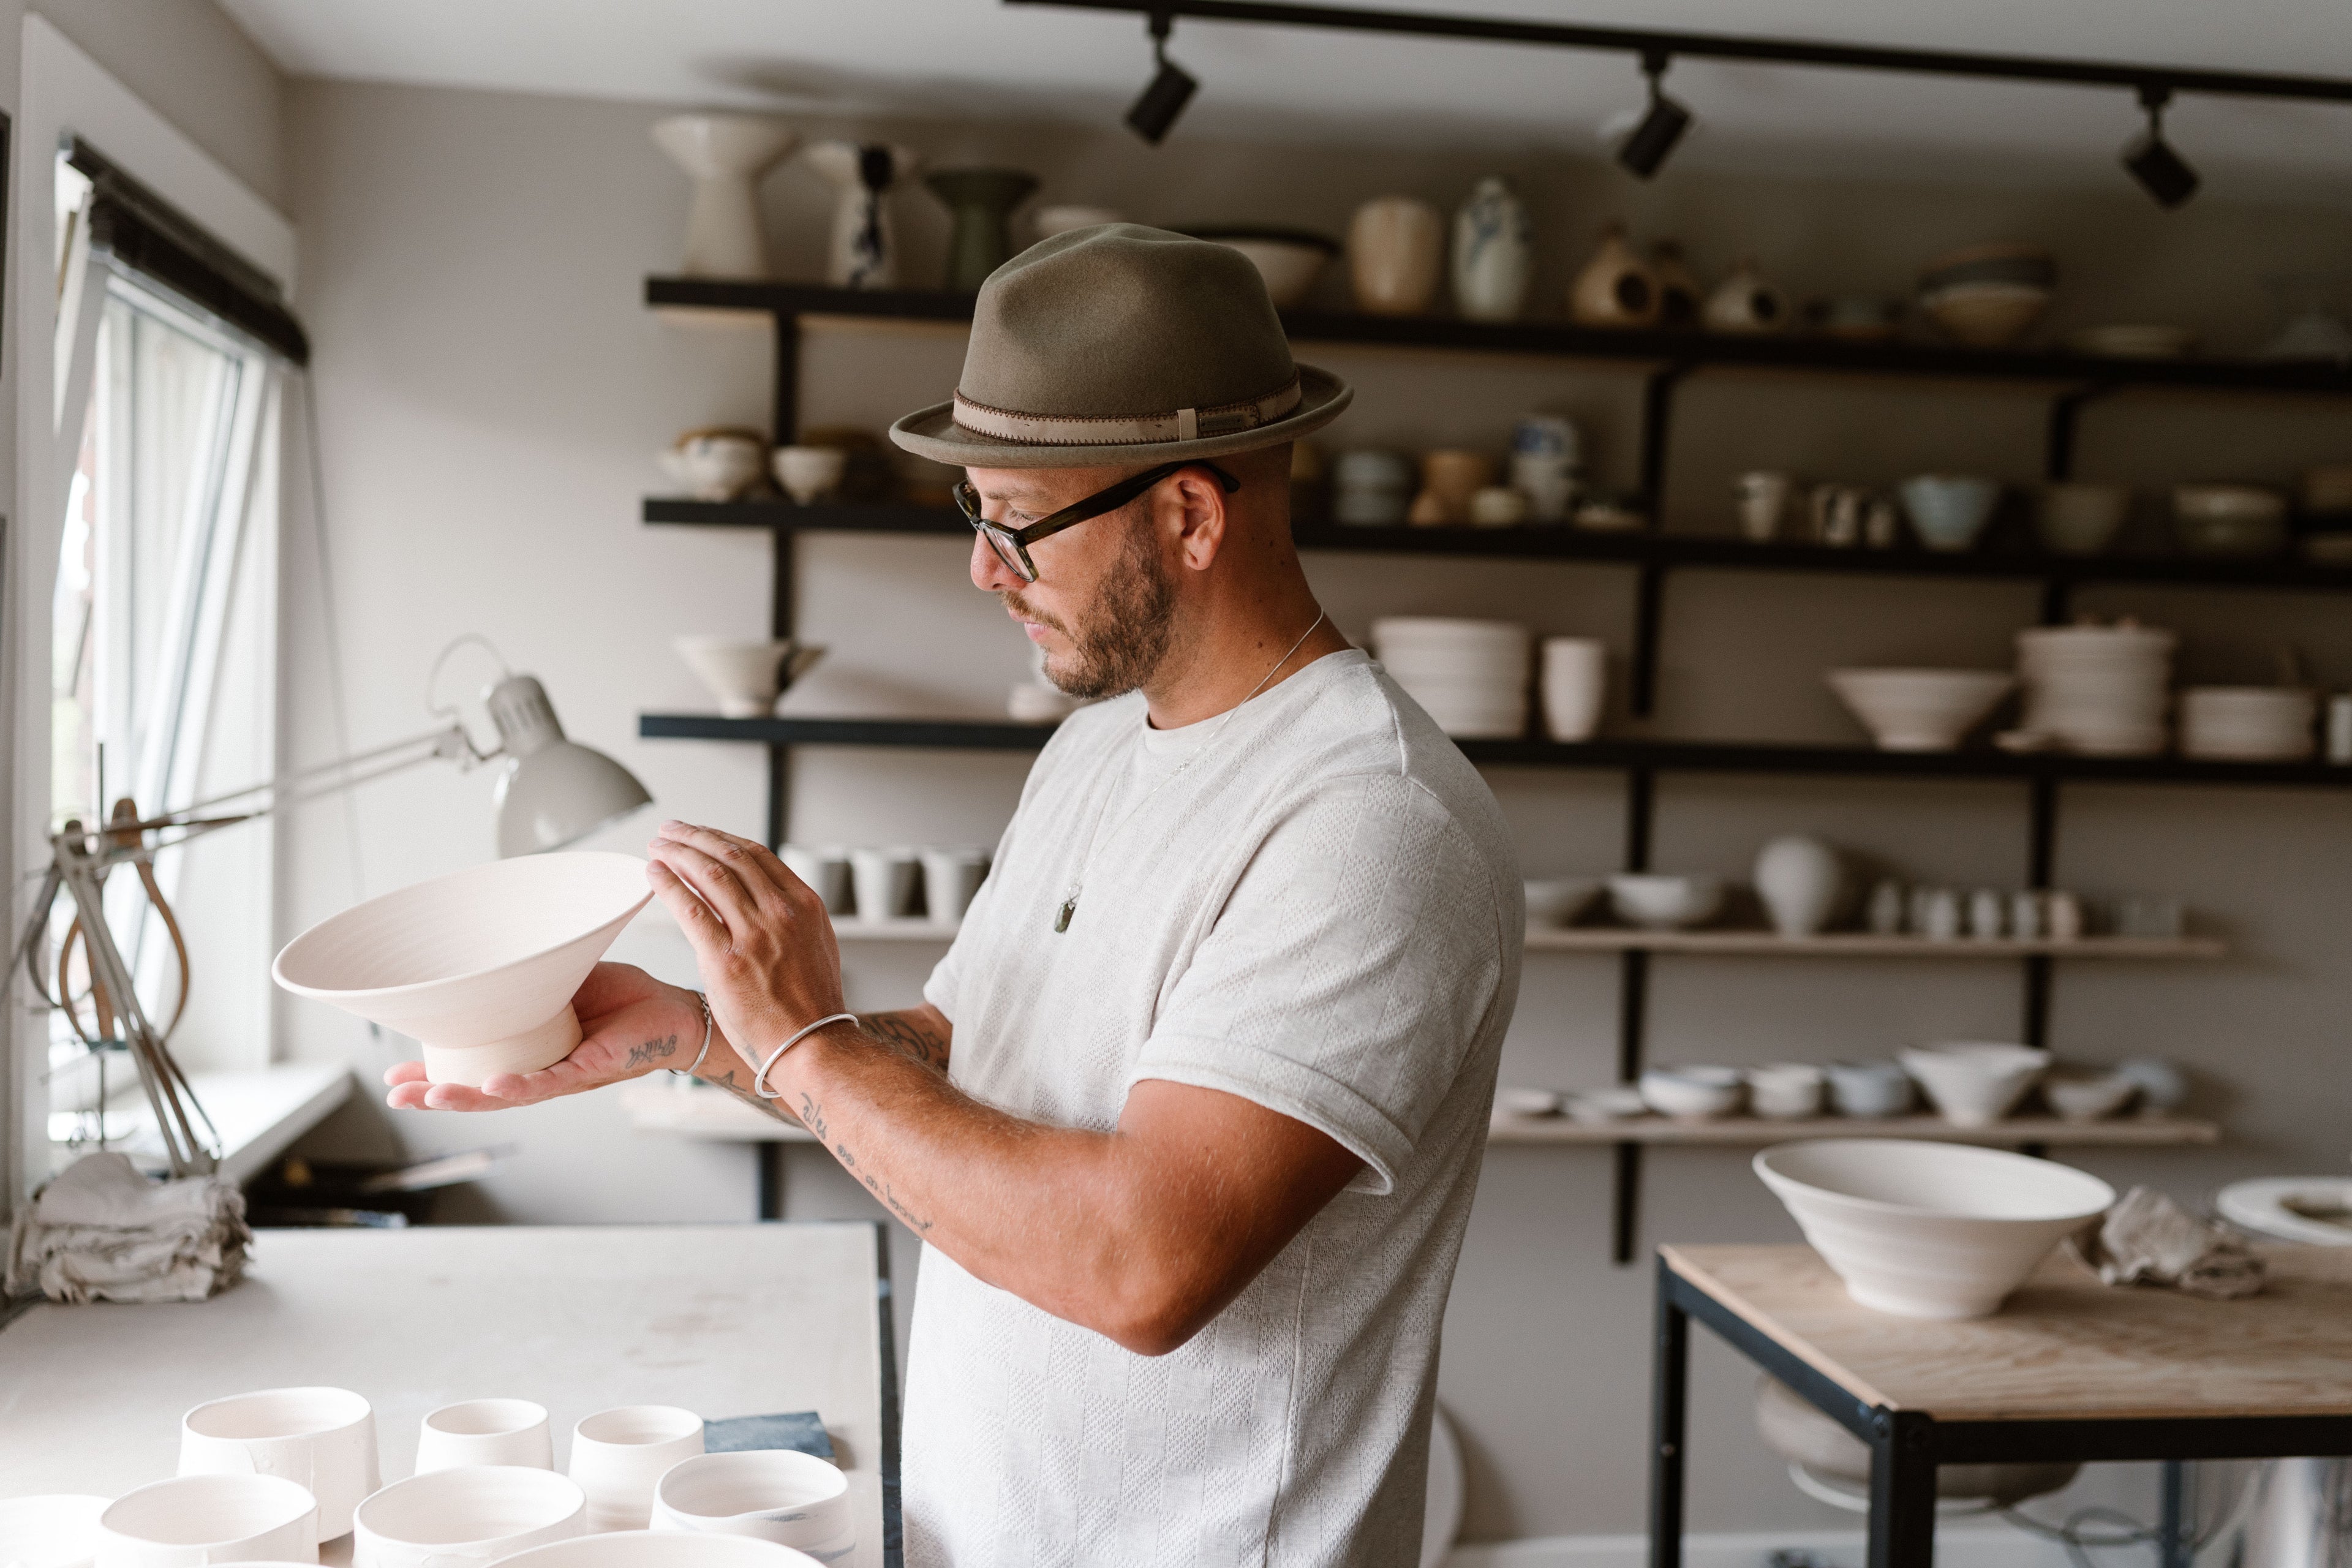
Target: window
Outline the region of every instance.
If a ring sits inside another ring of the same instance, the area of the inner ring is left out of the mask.
[[[52,606],[50,821],[102,819],[126,796],[145,815],[267,778],[275,771],[277,359],[262,346],[89,245],[91,184],[59,158],[60,293],[56,351],[61,399],[87,386],[78,421],[60,419],[60,449],[78,453],[68,486]],[[154,883],[185,934],[194,974],[172,1050],[189,1070],[264,1067],[268,1059],[271,837],[255,826],[158,852]],[[99,1103],[136,1082],[127,1058],[85,1046],[97,1023],[79,962],[63,979],[79,1005],[50,1014],[50,1136],[75,1142],[96,1134]],[[138,876],[122,869],[106,887],[109,919],[152,1019],[161,1026],[183,1007],[179,951]]]

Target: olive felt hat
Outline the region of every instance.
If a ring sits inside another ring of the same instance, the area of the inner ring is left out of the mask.
[[[966,357],[954,399],[906,416],[890,428],[898,446],[941,463],[982,468],[1108,467],[1205,458],[1290,441],[1327,424],[1349,405],[1352,389],[1331,374],[1296,362],[1255,265],[1231,247],[1135,225],[1114,224],[1071,231],[1046,239],[996,269],[980,289]]]

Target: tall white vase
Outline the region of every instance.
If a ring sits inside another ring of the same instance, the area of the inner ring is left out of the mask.
[[[1533,269],[1532,225],[1527,210],[1507,182],[1496,175],[1481,179],[1454,217],[1452,238],[1453,287],[1457,312],[1467,320],[1495,321],[1516,320],[1525,304]]]
[[[796,134],[781,121],[761,116],[700,113],[670,117],[655,124],[652,138],[695,181],[681,270],[685,276],[759,280],[769,275],[755,190],[760,180],[797,142]]]
[[[914,150],[893,145],[838,140],[811,144],[804,157],[809,166],[838,193],[828,253],[828,281],[836,288],[880,289],[897,287],[898,260],[887,199],[889,189],[916,172],[920,159]]]
[[[1815,935],[1827,928],[1843,897],[1846,879],[1843,858],[1833,847],[1810,837],[1789,836],[1773,839],[1760,851],[1754,871],[1754,886],[1777,931],[1786,938]]]

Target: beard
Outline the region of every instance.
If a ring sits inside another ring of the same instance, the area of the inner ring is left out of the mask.
[[[1048,682],[1068,696],[1089,701],[1121,695],[1140,688],[1163,661],[1173,638],[1175,588],[1158,553],[1155,532],[1148,519],[1130,524],[1121,558],[1113,565],[1096,601],[1077,625],[1066,622],[1031,606],[1016,590],[1001,595],[1007,608],[1068,638],[1073,647],[1066,661],[1047,658],[1043,671]]]

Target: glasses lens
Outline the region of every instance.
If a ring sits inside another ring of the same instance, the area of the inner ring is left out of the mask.
[[[1004,565],[1025,582],[1035,582],[1035,574],[1027,563],[1024,555],[1017,542],[991,526],[982,530],[993,552]]]

